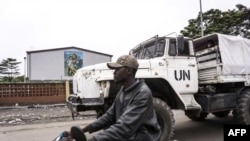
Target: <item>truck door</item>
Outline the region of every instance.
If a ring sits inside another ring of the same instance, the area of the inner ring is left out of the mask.
[[[179,45],[175,43],[178,40],[174,38],[170,38],[168,44],[168,57],[167,61],[168,67],[168,77],[171,84],[180,94],[189,93],[193,93],[197,92],[198,88],[198,75],[197,68],[196,59],[194,55],[194,52],[191,40],[184,40],[182,42],[182,46],[180,42],[179,41]]]

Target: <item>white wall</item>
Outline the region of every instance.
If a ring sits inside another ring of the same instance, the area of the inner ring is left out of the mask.
[[[64,59],[64,52],[67,51],[73,51],[82,52],[83,56],[83,67],[86,66],[94,64],[106,62],[110,62],[111,60],[111,56],[88,51],[80,50],[74,48],[70,49],[63,49],[62,47],[62,50],[53,50],[41,51],[29,52],[27,55],[27,73],[29,80],[70,80],[73,78],[69,76],[65,76]]]

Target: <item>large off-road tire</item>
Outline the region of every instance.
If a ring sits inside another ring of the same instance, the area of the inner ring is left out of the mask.
[[[161,127],[162,133],[160,141],[170,141],[174,134],[174,124],[175,122],[173,113],[170,108],[165,102],[158,98],[154,98],[153,101],[157,116],[158,121]]]
[[[193,110],[187,110],[186,112],[185,110],[185,115],[190,119],[194,121],[201,121],[205,120],[208,114],[208,113],[201,112],[200,114],[197,114],[197,111]]]
[[[216,117],[223,118],[223,117],[227,117],[229,115],[230,111],[231,110],[227,110],[227,111],[213,112],[212,114]]]
[[[250,125],[250,89],[247,89],[243,91],[242,92],[239,96],[237,100],[237,108],[235,112],[234,116],[236,116],[236,118],[239,124],[248,125]]]

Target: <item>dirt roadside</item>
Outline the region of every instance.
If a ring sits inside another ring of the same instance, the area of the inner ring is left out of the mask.
[[[71,113],[69,109],[67,108],[66,104],[62,103],[64,104],[41,105],[37,105],[21,106],[7,106],[9,107],[4,106],[0,106],[0,126],[8,126],[21,125],[30,124],[45,123],[58,122],[62,121],[63,122],[68,121],[72,121]],[[89,111],[87,112],[81,112],[76,118],[75,116],[75,120],[89,119],[96,118],[96,113],[93,111]]]

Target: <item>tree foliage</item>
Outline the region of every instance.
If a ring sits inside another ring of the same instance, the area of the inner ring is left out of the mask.
[[[14,77],[20,74],[19,70],[19,66],[18,65],[22,62],[17,62],[17,60],[13,58],[6,58],[8,59],[3,59],[1,63],[0,64],[0,74],[2,81],[12,82],[14,79],[15,81]]]
[[[202,22],[203,27],[204,35],[215,33],[218,33],[230,35],[239,35],[246,38],[250,39],[250,9],[243,5],[237,3],[236,8],[238,9],[229,10],[224,12],[218,9],[211,9],[204,13],[203,14],[203,24]],[[181,29],[181,33],[185,36],[193,38],[197,38],[201,37],[201,18],[199,14],[196,19],[190,19],[189,21],[189,25],[182,30]]]

